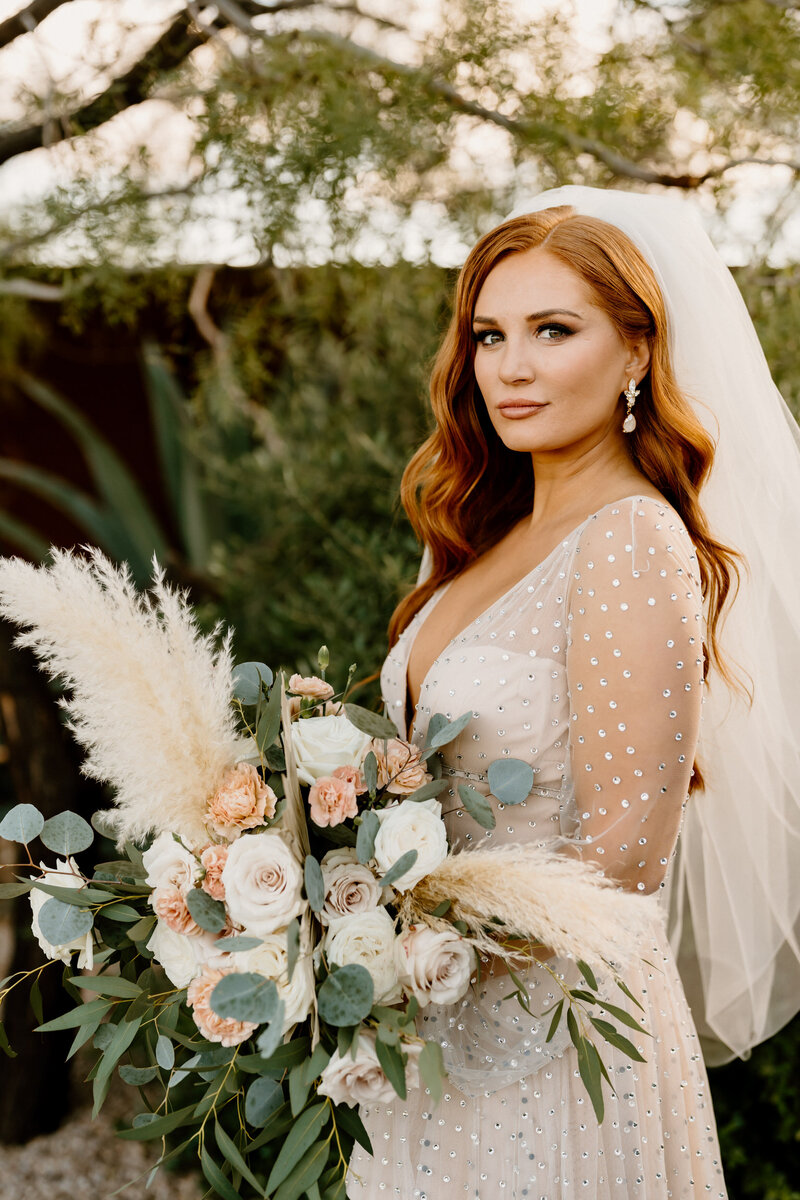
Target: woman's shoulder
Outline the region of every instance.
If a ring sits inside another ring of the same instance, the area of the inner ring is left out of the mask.
[[[604,505],[593,513],[578,530],[575,545],[575,569],[594,573],[598,580],[607,576],[612,586],[620,587],[622,574],[635,578],[647,573],[687,574],[694,585],[700,583],[696,552],[685,523],[676,509],[661,496],[648,494],[633,494]]]

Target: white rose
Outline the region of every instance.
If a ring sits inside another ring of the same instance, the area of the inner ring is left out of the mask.
[[[266,936],[259,947],[235,955],[237,970],[257,973],[274,981],[284,1005],[283,1033],[307,1017],[312,1008],[315,996],[315,985],[314,974],[310,952],[301,950],[290,981],[288,977],[288,954],[286,934],[282,932]],[[243,936],[248,936],[251,931],[245,930]]]
[[[322,925],[328,925],[332,919],[373,910],[380,905],[382,892],[373,873],[368,866],[359,863],[355,849],[346,847],[329,851],[323,858],[321,863],[325,892],[325,903],[323,909],[318,915]]]
[[[395,945],[395,957],[398,979],[405,989],[411,992],[423,1007],[432,1002],[443,1005],[454,1003],[464,995],[468,988],[474,964],[474,954],[471,946],[454,930],[435,930],[421,924],[412,926],[397,938]]]
[[[393,920],[385,909],[380,907],[367,912],[331,919],[325,941],[325,950],[329,961],[339,966],[358,964],[365,967],[373,978],[375,1002],[391,1002],[400,998],[394,956],[395,933]]]
[[[216,936],[207,933],[191,937],[175,932],[160,917],[146,946],[163,968],[171,982],[178,988],[186,987],[202,970],[204,965],[214,958]]]
[[[339,766],[360,766],[371,743],[371,737],[360,731],[342,714],[301,719],[293,723],[291,729],[291,739],[299,780],[306,784],[312,784],[319,778],[330,775]]]
[[[201,869],[196,857],[169,833],[161,833],[143,854],[143,864],[147,873],[146,880],[153,889],[171,885],[176,887],[184,894],[193,886],[200,874]]]
[[[430,799],[420,802],[406,800],[377,812],[381,824],[375,840],[374,857],[381,875],[385,874],[402,855],[412,849],[417,849],[417,860],[393,885],[399,891],[408,890],[438,867],[447,858],[448,848],[446,829],[441,814],[441,805],[436,799]]]
[[[398,1098],[396,1092],[384,1073],[378,1059],[374,1035],[359,1030],[356,1054],[354,1059],[349,1049],[342,1058],[337,1050],[323,1071],[317,1093],[328,1096],[334,1104],[365,1105],[380,1103],[390,1103]]]
[[[44,954],[51,960],[59,959],[69,965],[72,956],[76,951],[80,951],[77,963],[78,969],[93,968],[93,934],[92,930],[69,943],[53,945],[42,934],[39,924],[39,913],[43,905],[51,898],[49,894],[34,887],[28,894],[32,911],[32,930]],[[76,862],[72,856],[65,860],[57,859],[55,870],[48,870],[44,863],[39,862],[43,873],[39,881],[49,885],[70,888],[81,888],[85,885]]]
[[[246,928],[255,936],[264,937],[284,927],[305,910],[306,902],[302,896],[303,872],[292,850],[279,831],[269,830],[264,832],[242,836],[231,845],[222,874],[227,911],[233,923]]]

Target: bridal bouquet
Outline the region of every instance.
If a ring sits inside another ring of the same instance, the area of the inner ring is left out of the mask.
[[[540,848],[508,847],[451,854],[439,798],[448,788],[437,752],[464,731],[472,715],[432,717],[424,749],[402,740],[386,718],[346,701],[354,669],[339,694],[327,680],[328,652],[320,650],[318,676],[274,674],[265,663],[233,664],[230,636],[200,634],[184,597],[169,588],[158,570],[150,594],[137,593],[128,575],[95,551],[87,558],[54,551],[52,566],[36,568],[15,559],[0,561],[0,612],[26,629],[19,637],[67,689],[63,704],[72,732],[85,750],[85,772],[113,787],[114,805],[88,822],[70,811],[45,820],[33,805],[16,805],[0,823],[0,835],[23,846],[26,857],[0,897],[30,895],[32,927],[46,960],[32,972],[0,981],[0,1001],[10,988],[28,982],[40,1030],[75,1029],[70,1055],[90,1043],[95,1113],[117,1077],[141,1092],[143,1109],[119,1137],[161,1142],[158,1164],[191,1147],[213,1192],[227,1200],[253,1195],[276,1200],[342,1200],[353,1142],[371,1148],[356,1105],[405,1098],[409,1088],[426,1087],[435,1105],[446,1080],[440,1045],[419,1036],[416,1019],[421,1007],[460,1001],[489,953],[505,958],[519,1004],[529,1005],[524,983],[513,968],[525,959],[520,940],[575,959],[584,981],[571,990],[552,972],[563,996],[551,1009],[548,1038],[565,1020],[598,1121],[603,1119],[603,1064],[588,1028],[637,1059],[636,1047],[605,1016],[642,1031],[637,1019],[599,994],[595,971],[611,979],[636,1004],[618,973],[631,933],[643,928],[647,903],[619,891],[591,868]],[[506,758],[489,767],[491,797],[519,804],[532,789],[532,770],[526,763]],[[72,1010],[43,1023],[37,977],[54,962],[61,962]],[[487,829],[495,824],[491,799],[463,784],[456,803]],[[120,857],[82,869],[75,856],[90,851],[96,831],[116,841]],[[37,839],[57,860],[36,862],[30,848]],[[0,1046],[12,1052],[0,1025]]]

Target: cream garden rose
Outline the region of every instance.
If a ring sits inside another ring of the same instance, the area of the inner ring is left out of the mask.
[[[143,854],[143,862],[146,872],[146,881],[153,888],[160,888],[170,885],[185,893],[193,886],[201,868],[195,855],[169,833],[161,833]]]
[[[381,903],[382,891],[373,873],[368,866],[359,863],[355,849],[351,847],[344,847],[330,851],[324,855],[321,864],[325,893],[324,907],[318,915],[321,923],[327,925],[334,919],[376,909]]]
[[[371,744],[370,735],[360,732],[344,715],[330,715],[301,719],[293,723],[291,729],[291,738],[298,775],[301,782],[310,785],[320,778],[332,775],[335,768],[343,766],[360,766]]]
[[[417,851],[417,861],[392,885],[399,891],[408,890],[442,863],[447,856],[448,850],[447,836],[439,802],[435,798],[420,802],[404,800],[377,813],[381,824],[375,839],[374,858],[381,875],[385,874],[402,855],[413,848]]]
[[[395,942],[395,960],[399,980],[406,991],[414,995],[422,1007],[432,1003],[444,1005],[453,1003],[461,998],[467,991],[475,961],[473,949],[455,930],[435,930],[421,924],[406,929]]]
[[[32,912],[32,931],[46,957],[52,960],[59,959],[69,965],[74,953],[78,952],[77,965],[79,969],[93,968],[93,935],[92,930],[71,942],[59,945],[52,945],[42,934],[39,924],[39,913],[44,904],[51,898],[47,893],[34,887],[28,894]],[[49,869],[40,861],[40,867],[43,873],[39,881],[47,885],[78,889],[84,886],[84,881],[76,862],[72,857],[57,860],[55,869]]]
[[[367,1105],[392,1102],[397,1097],[378,1060],[374,1035],[360,1030],[355,1058],[348,1051],[342,1058],[337,1050],[323,1071],[317,1093],[329,1097],[334,1104]]]
[[[286,926],[291,919],[304,911],[307,902],[302,898],[303,872],[291,848],[279,831],[268,831],[242,836],[231,845],[222,873],[228,913],[234,924],[248,929],[255,936],[264,937]]]
[[[176,988],[186,987],[203,969],[206,963],[214,957],[216,939],[215,935],[203,932],[198,936],[190,937],[175,931],[169,927],[165,921],[159,918],[147,945],[154,958],[163,968],[167,976]]]
[[[307,1017],[313,1006],[315,994],[314,972],[310,953],[301,951],[290,980],[288,976],[288,956],[286,932],[278,932],[264,938],[260,946],[235,956],[237,970],[257,973],[274,981],[284,1005],[283,1033]],[[247,936],[252,932],[246,929],[243,935]]]
[[[386,909],[380,907],[368,912],[359,912],[351,915],[330,920],[325,941],[325,950],[329,961],[339,966],[355,964],[364,966],[372,977],[375,991],[374,998],[376,1003],[394,1001],[400,997],[394,954],[394,943],[396,939],[393,921]]]

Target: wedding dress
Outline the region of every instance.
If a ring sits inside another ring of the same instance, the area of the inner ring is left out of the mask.
[[[702,793],[686,801],[702,706],[703,612],[697,560],[683,522],[665,502],[634,495],[595,512],[447,645],[426,675],[416,709],[413,740],[422,746],[432,713],[454,718],[472,706],[473,720],[457,740],[444,748],[444,772],[453,785],[440,796],[454,845],[534,841],[592,858],[634,893],[662,892],[686,806],[702,803]],[[645,1062],[636,1062],[592,1033],[614,1086],[599,1126],[577,1070],[576,1053],[562,1024],[551,1043],[545,1041],[549,1018],[532,1019],[509,993],[515,990],[507,974],[484,976],[458,1005],[423,1009],[418,1030],[442,1045],[450,1079],[438,1107],[424,1089],[409,1090],[408,1099],[361,1109],[375,1151],[372,1157],[356,1146],[346,1192],[352,1199],[447,1200],[454,1198],[555,1200],[576,1195],[597,1200],[658,1200],[726,1196],[705,1066],[665,929],[666,906],[658,904],[646,942],[634,946],[623,976],[643,1013],[609,982],[605,996],[641,1019],[641,1034],[627,1029]],[[535,769],[535,785],[524,803],[508,808],[494,801],[496,829],[484,832],[458,805],[457,784],[465,781],[487,794],[487,764],[505,755],[526,760]],[[405,736],[407,665],[413,639],[449,585],[443,585],[417,614],[390,652],[381,675],[383,697],[401,736]],[[526,974],[531,1011],[540,1015],[555,999],[552,976],[536,964]],[[580,977],[575,965],[551,960],[572,987]]]

